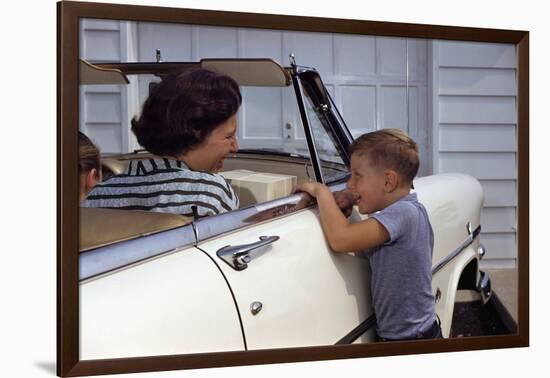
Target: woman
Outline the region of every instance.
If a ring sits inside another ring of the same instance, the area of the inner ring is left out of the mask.
[[[96,187],[88,196],[85,206],[175,213],[190,216],[203,216],[217,214],[238,208],[239,202],[232,188],[218,172],[222,168],[224,159],[231,153],[237,152],[238,146],[236,135],[237,128],[236,115],[242,99],[237,82],[227,76],[203,69],[195,69],[169,75],[160,83],[154,87],[145,103],[140,117],[132,119],[132,129],[142,147],[157,157],[150,159],[131,161],[126,173],[112,177]]]
[[[86,135],[79,131],[78,139],[79,155],[79,202],[82,203],[86,198],[86,196],[97,183],[101,181],[100,151]]]

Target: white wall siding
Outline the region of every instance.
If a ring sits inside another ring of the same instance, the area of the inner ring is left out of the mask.
[[[376,60],[372,58],[376,56],[376,50],[375,37],[360,36],[352,35],[334,35],[335,73],[342,76],[353,76],[376,75]]]
[[[497,269],[506,268],[513,268],[516,266],[517,250],[517,242],[515,233],[484,233],[483,236],[482,242],[486,249],[486,255],[484,260],[491,263],[490,264],[484,263],[486,267]]]
[[[510,68],[515,69],[517,66],[517,57],[515,49],[515,45],[508,44],[488,43],[481,43],[454,41],[436,41],[439,52],[439,67],[450,67],[487,68],[495,69],[500,68]]]
[[[482,210],[481,217],[481,221],[485,232],[494,233],[505,232],[503,233],[515,232],[517,227],[516,221],[517,217],[516,212],[516,207],[486,207]]]
[[[196,49],[196,55],[201,58],[214,58],[225,57],[229,58],[238,56],[238,34],[236,28],[214,27],[208,27],[202,26],[193,28],[197,31],[194,35],[196,39],[194,46]]]
[[[116,62],[120,61],[121,55],[121,51],[120,47],[121,39],[120,22],[109,20],[82,20],[80,24],[80,57],[89,61],[95,60]]]
[[[465,95],[470,96],[477,95],[482,96],[486,95],[491,96],[497,95],[508,96],[515,96],[517,91],[516,84],[515,69],[498,69],[476,68],[453,68],[441,67],[439,73],[439,85],[440,95]]]
[[[350,131],[354,137],[361,135],[367,130],[372,131],[376,130],[377,120],[376,97],[378,88],[374,85],[355,86],[351,85],[342,85],[340,89],[341,106],[339,110],[346,115],[345,120]]]
[[[289,64],[289,54],[293,52],[299,65],[315,67],[319,72],[354,136],[381,128],[394,127],[408,131],[420,146],[422,163],[420,175],[431,174],[430,137],[427,119],[427,42],[423,40],[408,40],[401,38],[386,38],[365,36],[304,32],[148,23],[140,23],[138,27],[139,61],[154,61],[155,49],[161,49],[163,61],[196,61],[208,57],[269,57],[285,65]],[[250,148],[258,146],[277,148],[294,144],[298,148],[305,145],[305,141],[296,104],[288,102],[283,89],[265,90],[259,91],[252,88],[243,88],[244,102],[238,116],[239,127],[238,131],[239,143],[242,148]],[[145,99],[147,91],[147,79],[141,86],[141,102]],[[408,91],[407,86],[407,51],[409,56]]]
[[[332,34],[324,33],[298,32],[288,32],[284,31],[283,36],[283,64],[288,66],[288,57],[290,53],[294,54],[299,65],[314,67],[320,72],[322,78],[335,75],[334,65],[333,38]]]
[[[441,152],[439,155],[439,167],[440,173],[453,172],[460,172],[468,174],[482,180],[499,180],[504,179],[515,180],[517,177],[516,154],[512,153],[497,153],[459,152],[453,153]]]
[[[478,178],[483,186],[485,198],[481,216],[482,232],[481,241],[487,248],[487,255],[483,262],[484,267],[499,268],[514,268],[517,255],[516,228],[517,224],[517,111],[516,51],[514,45],[465,42],[454,42],[433,41],[433,68],[432,75],[434,104],[433,109],[433,141],[434,173],[463,172]]]
[[[239,29],[239,56],[244,56],[252,58],[260,58],[271,57],[275,60],[282,63],[289,58],[283,56],[282,35],[282,31],[268,30]]]
[[[242,139],[247,140],[251,140],[259,138],[274,139],[279,141],[284,138],[282,125],[284,124],[283,109],[283,103],[280,88],[261,89],[252,87],[246,87],[241,89],[243,95],[246,99],[243,103],[241,113],[244,113],[248,116],[243,118],[240,126]],[[253,122],[261,118],[263,122]]]
[[[517,188],[516,181],[510,180],[480,180],[484,194],[484,205],[487,207],[497,207],[501,206],[506,207],[513,206],[517,206]]]
[[[439,123],[466,123],[489,124],[500,124],[505,123],[512,124],[516,124],[517,119],[516,104],[516,97],[478,96],[467,96],[463,95],[459,96],[439,95]]]
[[[137,84],[134,78],[129,85],[106,86],[102,85],[84,85],[80,87],[79,92],[80,100],[79,129],[88,135],[104,153],[113,153],[132,150],[137,144],[130,131],[130,120],[139,107]],[[136,34],[136,27],[134,23],[108,20],[81,20],[80,25],[80,57],[90,62],[115,62],[135,60],[134,51],[134,46]]]
[[[439,148],[440,152],[458,152],[462,151],[481,152],[515,152],[517,143],[516,136],[516,126],[511,124],[496,125],[476,124],[440,124],[439,137]]]
[[[321,74],[327,88],[355,136],[378,129],[392,127],[406,130],[419,144],[422,162],[420,175],[431,174],[430,136],[427,111],[428,85],[427,80],[428,44],[425,40],[289,31],[157,23],[138,23],[97,20],[84,20],[81,24],[81,56],[90,61],[155,61],[157,48],[161,51],[163,61],[195,61],[210,57],[268,57],[288,66],[290,53],[294,54],[299,65],[315,67]],[[87,86],[82,88],[81,117],[81,129],[92,137],[104,152],[127,152],[139,147],[130,129],[130,119],[139,113],[141,105],[148,95],[148,84],[153,79],[140,77],[138,83],[134,77],[130,86],[121,86],[107,93],[100,87]],[[243,88],[244,102],[238,116],[239,127],[238,135],[241,148],[263,147],[282,148],[306,146],[296,103],[290,103],[287,89],[259,90]],[[102,120],[94,121],[92,113],[101,114]],[[106,109],[99,111],[95,105],[103,103]]]

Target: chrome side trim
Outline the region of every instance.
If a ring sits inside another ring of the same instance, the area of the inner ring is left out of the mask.
[[[232,231],[293,213],[306,208],[316,206],[314,201],[310,202],[310,197],[304,193],[297,193],[292,195],[246,208],[225,213],[219,215],[201,218],[191,224],[178,228],[122,242],[80,253],[79,258],[79,280],[81,281],[107,272],[179,249],[195,245],[206,240]],[[345,182],[330,186],[331,191],[339,191],[345,188]]]
[[[440,270],[448,264],[452,260],[457,256],[466,248],[473,243],[476,237],[480,234],[481,230],[481,225],[479,225],[459,246],[440,262],[432,269],[432,275],[436,274]]]
[[[178,228],[122,242],[80,253],[79,258],[79,280],[83,280],[129,265],[179,249],[194,245],[196,243],[195,234],[191,225],[188,225]]]
[[[314,202],[310,203],[308,195],[301,193],[297,193],[286,197],[255,205],[242,209],[224,213],[214,216],[201,218],[195,222],[198,237],[197,242],[201,242],[206,240],[234,230],[246,227],[292,213],[310,206],[314,206]]]
[[[298,193],[278,199],[262,203],[238,210],[220,214],[215,216],[201,218],[194,222],[195,229],[198,243],[202,242],[206,240],[244,227],[248,227],[258,223],[271,220],[279,217],[288,215],[300,210],[316,206],[315,201],[310,202],[310,196],[304,193]],[[342,182],[329,186],[330,190],[334,192],[345,189],[346,183]]]

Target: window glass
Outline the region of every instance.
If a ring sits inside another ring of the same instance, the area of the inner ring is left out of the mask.
[[[348,171],[336,148],[336,143],[332,135],[328,133],[323,125],[326,121],[322,113],[313,103],[304,90],[305,104],[308,121],[311,128],[317,154],[321,164],[321,171],[324,183],[329,183],[347,176]]]

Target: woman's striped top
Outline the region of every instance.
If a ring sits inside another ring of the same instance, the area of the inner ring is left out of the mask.
[[[87,207],[93,207],[134,210],[143,210],[192,216],[196,215],[201,216],[214,215],[239,208],[239,201],[233,189],[221,175],[202,171],[193,171],[181,161],[167,158],[157,158],[142,160],[131,160],[126,173],[113,176],[93,188],[83,205]],[[193,208],[196,207],[196,214]]]

